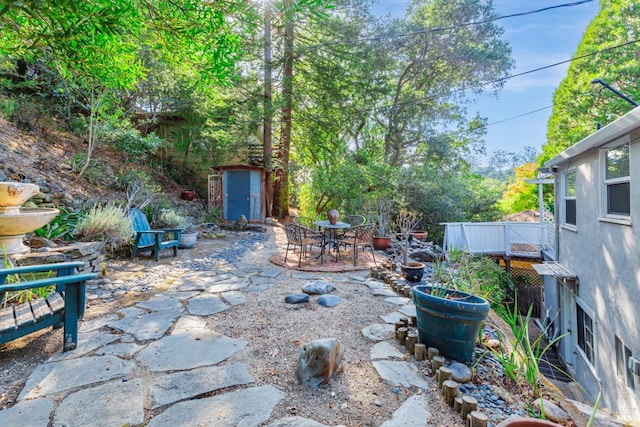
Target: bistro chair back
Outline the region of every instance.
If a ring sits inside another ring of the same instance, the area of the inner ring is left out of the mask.
[[[366,224],[364,225],[356,226],[349,229],[349,233],[353,233],[353,237],[347,237],[341,241],[346,246],[353,246],[353,256],[354,266],[357,265],[358,248],[362,248],[364,252],[365,247],[369,247],[371,251],[375,265],[375,256],[372,243],[375,229],[375,224]]]
[[[298,256],[299,260],[298,267],[300,267],[302,257],[306,255],[306,247],[321,246],[322,240],[322,234],[311,230],[293,223],[284,223],[285,232],[287,237],[287,246],[284,260],[286,264],[289,249],[291,249],[295,254],[297,246],[299,247]]]
[[[293,218],[293,222],[297,225],[299,225],[311,230],[313,230],[317,227],[315,227],[313,219],[309,217],[299,216]]]
[[[347,215],[341,220],[349,224],[353,227],[354,226],[358,226],[366,224],[367,220],[365,216],[361,215]]]

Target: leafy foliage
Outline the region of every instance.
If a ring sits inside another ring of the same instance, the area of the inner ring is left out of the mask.
[[[77,241],[102,241],[109,252],[127,246],[135,233],[130,219],[126,215],[125,210],[114,203],[108,203],[107,205],[94,207],[79,220],[75,233]]]

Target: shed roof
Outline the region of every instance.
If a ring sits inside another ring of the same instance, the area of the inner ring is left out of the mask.
[[[637,107],[619,118],[560,153],[545,163],[545,167],[551,167],[559,165],[582,153],[601,146],[640,127],[640,107]]]

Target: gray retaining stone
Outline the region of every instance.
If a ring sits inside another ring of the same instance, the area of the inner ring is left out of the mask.
[[[427,382],[422,374],[421,374],[409,363],[402,361],[395,361],[381,360],[372,362],[375,368],[382,379],[394,386],[402,386],[406,387],[415,386],[424,390],[426,390],[428,386]]]
[[[0,426],[5,426],[9,427],[14,426],[47,427],[48,425],[51,412],[54,406],[54,400],[47,398],[36,399],[20,401],[10,408],[0,410]]]
[[[233,386],[249,384],[254,382],[253,377],[249,374],[244,365],[238,364],[231,365],[197,368],[189,371],[173,373],[156,378],[150,386],[150,393],[153,404],[153,409],[172,403],[217,390]]]
[[[417,427],[430,425],[427,420],[431,418],[431,414],[428,409],[425,394],[416,394],[407,399],[393,414],[391,419],[384,422],[380,427],[398,427],[413,426]]]
[[[191,315],[207,316],[215,314],[226,310],[230,308],[230,306],[226,305],[217,295],[205,294],[203,295],[197,296],[187,301],[187,309]]]
[[[223,394],[213,397],[177,403],[155,417],[148,423],[147,427],[165,426],[170,427],[190,427],[200,425],[204,426],[231,427],[241,426],[246,427],[258,426],[269,418],[273,408],[286,396],[283,392],[270,385],[266,385]]]
[[[29,377],[18,399],[29,399],[44,396],[86,385],[110,380],[127,376],[135,367],[134,363],[111,356],[99,356],[95,357],[88,357],[51,363],[46,363],[35,368]]]
[[[123,319],[110,323],[109,326],[117,330],[130,334],[140,341],[155,339],[162,337],[173,324],[183,311],[182,307],[179,309],[165,310],[157,312],[146,313],[134,315],[129,314]]]
[[[74,426],[108,427],[141,424],[144,420],[144,389],[142,379],[138,378],[128,381],[114,381],[94,387],[81,390],[66,397],[56,409],[54,416],[54,425]],[[86,402],[101,402],[91,405],[91,410],[87,410]]]
[[[212,331],[203,331],[195,333],[186,332],[164,337],[157,341],[151,343],[136,356],[137,360],[148,366],[150,370],[155,372],[160,371],[185,370],[197,367],[214,365],[226,359],[235,353],[245,348],[247,342],[227,337]]]

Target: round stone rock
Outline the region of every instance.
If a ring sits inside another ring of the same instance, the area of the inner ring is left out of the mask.
[[[332,295],[323,295],[319,297],[317,301],[319,305],[326,307],[332,307],[338,305],[341,301],[341,300],[338,296]]]
[[[305,285],[302,289],[303,292],[309,294],[316,294],[321,295],[331,293],[335,289],[333,285],[326,281],[319,280],[315,280]]]
[[[308,303],[309,301],[309,295],[304,293],[298,293],[300,294],[295,294],[287,295],[285,298],[285,302],[289,304],[297,304]]]
[[[449,367],[452,372],[452,379],[457,382],[461,384],[471,381],[472,377],[472,372],[470,368],[463,364],[459,362],[453,362]]]

